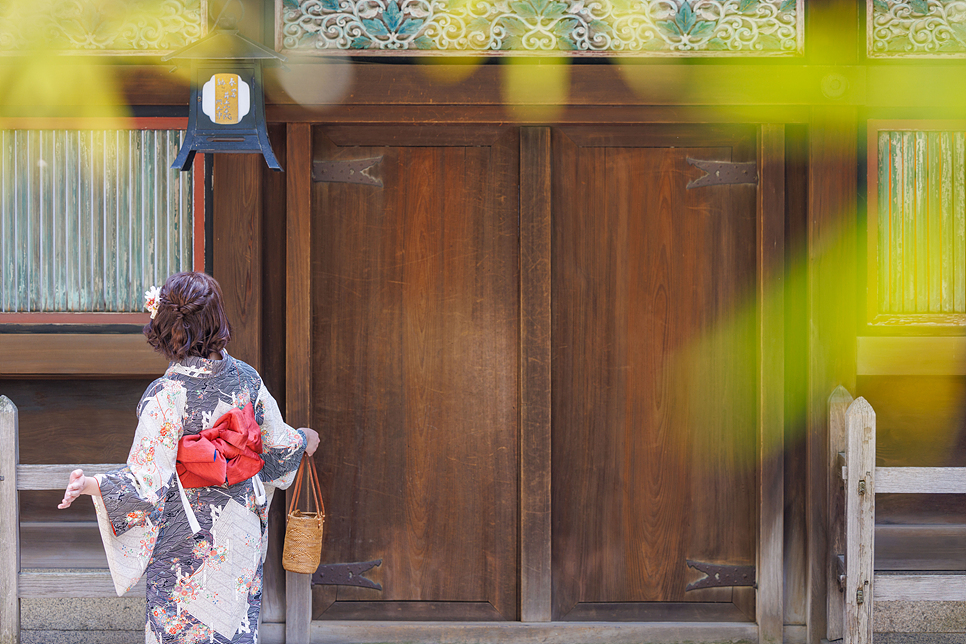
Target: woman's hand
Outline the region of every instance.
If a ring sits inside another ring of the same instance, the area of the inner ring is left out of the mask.
[[[86,494],[90,495],[99,494],[99,486],[96,478],[85,476],[82,469],[77,469],[71,472],[69,482],[66,488],[64,497],[62,501],[57,507],[60,509],[66,509],[82,494]]]
[[[299,430],[306,434],[307,442],[305,452],[307,455],[312,456],[320,444],[319,434],[314,429],[303,427]]]

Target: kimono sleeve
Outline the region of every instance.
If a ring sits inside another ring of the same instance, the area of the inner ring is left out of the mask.
[[[263,449],[262,455],[264,462],[261,477],[264,483],[274,488],[285,489],[292,483],[307,443],[304,433],[286,424],[282,418],[278,405],[265,386],[261,383],[256,404],[256,419],[261,419],[260,423]]]
[[[166,496],[169,488],[175,485],[177,446],[182,435],[186,393],[181,383],[163,379],[152,384],[139,404],[139,420],[133,444],[125,467],[99,476],[101,495],[93,497],[101,536],[117,594],[122,595],[137,583],[151,558],[160,529]]]

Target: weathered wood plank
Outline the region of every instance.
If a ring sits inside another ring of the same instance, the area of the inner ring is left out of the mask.
[[[879,570],[892,572],[905,571],[909,574],[942,572],[947,573],[966,573],[966,524],[881,524],[883,496],[877,498],[877,516],[880,522],[875,531],[875,565]],[[922,499],[917,496],[913,499]]]
[[[966,375],[966,337],[913,337],[861,336],[857,338],[857,375],[864,376],[893,375],[944,375],[957,376]]]
[[[310,125],[298,123],[287,126],[286,157],[287,192],[286,197],[286,310],[286,421],[294,426],[308,426],[311,420],[311,286],[311,184],[312,134]],[[286,572],[286,629],[285,638],[287,642],[309,642],[309,624],[311,620],[311,588],[309,575]]]
[[[151,348],[141,334],[0,334],[0,372],[6,376],[65,375],[80,376],[145,376],[158,377],[162,375],[169,363]]]
[[[116,597],[116,591],[109,571],[72,571],[66,570],[54,572],[23,572],[19,574],[19,594],[21,598],[60,598],[83,597]],[[146,589],[146,583],[143,576],[134,588],[128,591],[125,596],[129,597],[144,596]]]
[[[20,569],[19,512],[19,500],[17,462],[19,457],[18,438],[18,408],[8,397],[0,395],[0,445],[5,446],[0,451],[0,644],[15,644],[19,640],[20,620],[20,604],[18,596],[18,574]]]
[[[839,453],[844,453],[848,446],[847,435],[848,426],[846,412],[854,398],[844,387],[838,386],[829,397],[829,444],[828,455],[829,463],[827,495],[829,512],[828,529],[828,541],[829,563],[827,573],[827,640],[832,641],[843,638],[844,610],[844,598],[838,583],[838,565],[836,561],[837,554],[845,555],[845,497],[841,468],[838,467]]]
[[[874,578],[875,597],[876,601],[949,601],[962,602],[966,601],[966,575],[908,575],[876,574]]]
[[[66,488],[70,473],[76,469],[82,469],[87,476],[93,476],[123,467],[123,464],[64,464],[42,465],[17,465],[17,490],[60,490]]]
[[[468,622],[366,622],[316,621],[312,623],[311,644],[364,644],[417,642],[422,641],[443,644],[637,644],[643,642],[654,644],[687,642],[692,643],[738,643],[757,644],[758,626],[752,623],[710,622],[602,623],[576,622],[572,623]]]
[[[551,344],[550,257],[551,235],[550,190],[550,128],[522,128],[520,133],[521,255],[520,369],[521,397],[520,403],[521,461],[520,529],[521,619],[525,622],[545,622],[551,619],[551,436]]]
[[[867,401],[860,397],[851,404],[847,412],[848,422],[848,434],[846,494],[846,559],[847,565],[845,595],[845,615],[844,630],[845,644],[872,644],[873,558],[876,484],[873,474],[875,467],[875,413]]]
[[[877,493],[896,493],[961,494],[966,494],[966,468],[948,467],[877,467],[875,471],[875,484]]]
[[[760,504],[757,573],[758,586],[756,612],[759,629],[759,641],[763,643],[782,643],[783,637],[784,609],[783,605],[784,523],[784,307],[785,125],[762,125],[759,139],[758,238],[758,266],[760,386],[759,411],[760,464],[759,483]]]

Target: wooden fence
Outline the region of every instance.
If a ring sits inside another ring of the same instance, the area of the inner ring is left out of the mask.
[[[842,387],[838,387],[829,398],[830,460],[829,500],[830,520],[829,548],[832,554],[829,572],[828,605],[828,640],[844,639],[844,644],[871,644],[873,635],[873,601],[966,601],[966,574],[916,574],[874,573],[875,494],[966,494],[966,468],[938,467],[875,467],[876,441],[875,411],[863,397],[855,399]]]
[[[88,476],[106,472],[122,466],[112,464],[19,465],[18,426],[18,409],[8,397],[0,395],[0,445],[5,446],[0,451],[0,644],[18,644],[20,636],[20,599],[25,598],[114,597],[116,594],[109,570],[80,571],[62,570],[23,572],[20,566],[19,494],[20,490],[60,490],[64,488],[72,470],[82,468]],[[132,592],[144,592],[145,584],[143,578]]]

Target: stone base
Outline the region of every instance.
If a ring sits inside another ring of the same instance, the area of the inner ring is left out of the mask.
[[[911,634],[922,633],[926,634],[931,633],[966,634],[966,602],[891,601],[893,602],[876,602],[873,617],[873,628],[876,633],[906,633]],[[966,643],[966,639],[962,638],[956,640],[946,640]]]

